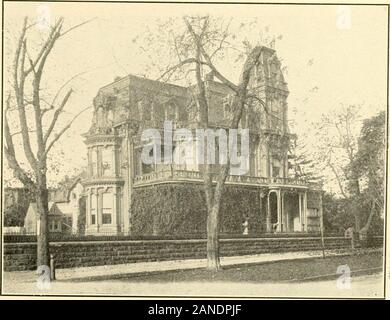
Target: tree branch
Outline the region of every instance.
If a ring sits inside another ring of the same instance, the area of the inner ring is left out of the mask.
[[[330,167],[335,176],[339,186],[340,191],[344,197],[345,198],[347,199],[348,198],[345,192],[342,184],[341,179],[336,169],[329,159],[328,162],[328,164]]]
[[[42,45],[41,49],[38,54],[34,62],[31,58],[30,60],[30,68],[25,71],[26,76],[27,75],[32,71],[34,71],[34,73],[36,73],[35,68],[42,57],[46,51],[55,33],[57,28],[57,23],[51,30],[51,31],[47,39],[43,45]]]
[[[24,89],[26,74],[24,71],[24,65],[26,53],[26,43],[25,38],[27,22],[27,18],[25,18],[21,33],[19,39],[15,54],[14,66],[13,71],[13,78],[14,80],[13,87],[17,104],[19,117],[19,121],[21,130],[23,147],[26,157],[30,164],[33,170],[36,170],[37,163],[34,155],[32,151],[28,129],[27,121],[26,117],[24,100]],[[18,71],[20,68],[20,77]]]
[[[48,140],[56,124],[60,114],[63,110],[67,103],[73,91],[70,89],[65,96],[62,101],[60,105],[56,110],[54,114],[50,125],[43,139],[43,144],[46,146]]]
[[[8,123],[7,115],[5,113],[4,120],[4,134],[6,146],[4,146],[4,150],[7,160],[8,164],[13,171],[16,178],[18,178],[26,187],[30,188],[34,186],[33,182],[26,172],[22,169],[18,162],[16,158],[14,146]],[[10,102],[10,97],[9,95],[6,102],[7,107],[8,109]]]
[[[52,141],[51,141],[47,147],[45,152],[45,156],[47,156],[48,153],[53,146],[56,141],[69,129],[74,121],[85,111],[92,107],[93,106],[88,106],[90,107],[85,108],[82,110],[72,118],[72,120],[57,134],[56,134]]]
[[[193,37],[194,40],[196,45],[200,50],[202,55],[205,59],[208,66],[213,72],[216,77],[223,83],[229,87],[231,89],[236,92],[238,92],[239,88],[220,73],[213,64],[210,57],[206,52],[199,37],[193,29],[192,25],[191,25],[186,17],[183,18],[183,19],[189,31]]]
[[[90,19],[86,21],[72,27],[68,29],[59,35],[62,37],[68,33],[73,30],[90,22],[96,19],[96,17],[91,19]]]
[[[163,78],[168,74],[170,74],[172,73],[181,67],[187,64],[198,63],[207,65],[206,63],[201,61],[194,58],[189,58],[182,61],[174,66],[171,67],[167,70],[160,76],[155,80],[157,81],[161,80]]]

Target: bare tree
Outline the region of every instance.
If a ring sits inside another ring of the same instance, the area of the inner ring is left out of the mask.
[[[49,266],[48,217],[47,163],[49,153],[62,136],[70,127],[74,121],[86,108],[77,113],[64,127],[58,128],[59,119],[68,103],[73,91],[71,88],[65,94],[61,94],[66,84],[60,87],[49,102],[43,96],[41,82],[45,72],[45,68],[48,58],[59,39],[70,31],[84,23],[63,31],[64,18],[60,18],[50,29],[47,37],[39,47],[30,51],[32,42],[28,35],[29,31],[34,24],[29,25],[27,16],[23,22],[23,26],[17,41],[13,62],[12,77],[12,92],[10,92],[6,101],[4,121],[4,134],[5,140],[4,151],[9,167],[13,170],[14,176],[20,180],[24,186],[34,192],[37,206],[37,266]],[[21,165],[22,160],[15,146],[15,135],[21,135],[22,151],[28,162],[29,169]],[[44,118],[51,114],[53,114],[46,127]],[[32,58],[32,51],[36,52],[36,56]],[[13,116],[17,117],[16,121],[12,122]],[[62,99],[58,101],[62,95]]]
[[[229,125],[229,129],[237,129],[245,107],[251,103],[257,103],[264,107],[263,101],[257,96],[250,92],[249,84],[254,68],[258,62],[263,49],[261,45],[252,47],[249,41],[240,41],[238,46],[236,40],[238,36],[229,30],[230,22],[224,23],[219,20],[212,19],[208,16],[183,16],[184,29],[179,29],[177,21],[167,22],[176,27],[168,33],[168,38],[163,40],[169,43],[170,56],[170,63],[161,68],[158,80],[162,81],[186,79],[190,78],[195,80],[195,89],[193,94],[200,114],[200,126],[205,129],[210,128],[209,117],[209,107],[208,90],[205,83],[207,74],[211,74],[232,91],[232,101],[230,107],[232,114]],[[207,212],[207,268],[216,271],[220,269],[219,233],[221,201],[224,190],[225,183],[230,171],[230,155],[228,155],[226,164],[220,164],[215,173],[215,166],[206,163],[200,168],[203,173]],[[217,66],[216,60],[221,61],[229,50],[238,53],[238,59],[234,62],[243,61],[238,84],[228,79]],[[210,150],[206,143],[205,150]],[[160,28],[166,30],[167,26]]]
[[[324,114],[319,122],[315,124],[315,135],[317,143],[316,148],[317,149],[312,157],[317,159],[317,167],[321,170],[330,169],[335,181],[338,185],[341,196],[346,199],[357,199],[360,194],[360,183],[358,174],[351,168],[355,161],[358,148],[358,129],[360,121],[359,114],[359,107],[355,106],[341,106],[341,107],[326,114]],[[360,224],[359,209],[357,208],[356,201],[349,201],[351,205],[350,208],[353,212],[355,219],[355,229],[360,231]]]

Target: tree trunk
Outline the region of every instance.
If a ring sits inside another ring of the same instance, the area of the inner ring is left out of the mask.
[[[355,230],[358,231],[360,230],[360,220],[358,212],[358,207],[357,209],[356,205],[352,205],[354,206],[353,210],[354,212],[355,226]]]
[[[220,269],[219,246],[219,204],[215,204],[208,213],[207,224],[207,268],[211,270],[217,271]]]
[[[42,174],[38,177],[37,186],[36,199],[38,220],[37,225],[37,267],[45,265],[49,267],[50,263],[49,247],[49,240],[48,217],[48,193],[46,183],[46,174]]]
[[[371,208],[369,216],[367,221],[365,225],[360,231],[361,234],[367,234],[371,224],[373,217],[375,213],[375,202],[376,201],[372,200]]]

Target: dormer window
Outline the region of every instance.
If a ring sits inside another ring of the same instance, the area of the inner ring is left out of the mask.
[[[165,113],[165,119],[168,120],[175,121],[176,119],[176,105],[173,103],[169,103],[166,108]]]
[[[107,114],[107,118],[108,124],[112,125],[113,121],[113,111],[111,110],[109,110]]]
[[[151,109],[151,105],[145,101],[143,100],[142,100],[138,102],[138,107],[140,118],[141,120],[145,120],[147,121],[151,120],[151,114],[152,110]]]
[[[227,97],[223,98],[222,103],[223,105],[224,119],[231,119],[232,117],[233,110],[232,109],[232,100],[230,96],[225,96]]]
[[[101,127],[105,127],[105,121],[104,117],[105,118],[103,106],[99,106],[98,110],[97,111],[97,126],[101,128]]]
[[[259,82],[261,82],[263,80],[263,76],[262,69],[263,67],[261,63],[258,63],[255,70],[256,77],[256,81]]]

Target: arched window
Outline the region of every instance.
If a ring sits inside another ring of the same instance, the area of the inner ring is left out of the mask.
[[[283,112],[280,101],[279,101],[275,99],[271,101],[271,129],[276,130],[280,130],[282,129],[283,117]]]
[[[169,103],[166,107],[166,111],[165,120],[168,120],[173,121],[177,120],[176,117],[176,113],[177,109],[175,104],[172,102],[173,103]]]

